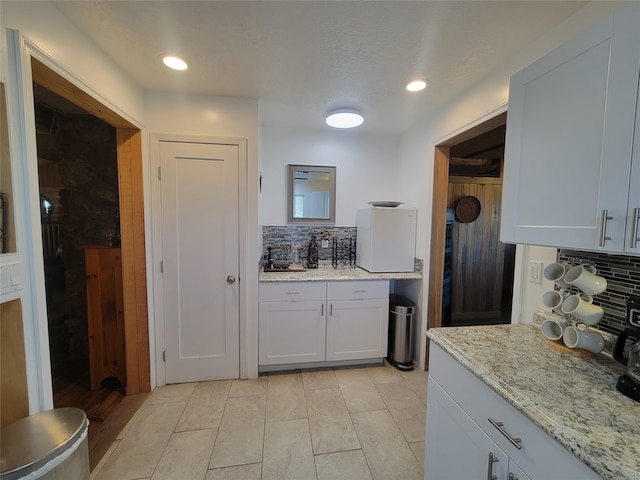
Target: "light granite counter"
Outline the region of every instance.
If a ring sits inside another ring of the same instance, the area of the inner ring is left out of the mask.
[[[550,349],[537,324],[526,324],[429,329],[427,334],[430,339],[481,380],[589,466],[605,480],[640,479],[640,404],[620,394],[615,387],[618,377],[627,370],[606,353],[587,358],[580,358]]]
[[[321,265],[316,269],[309,269],[300,271],[265,272],[260,268],[259,278],[259,282],[327,281],[369,280],[407,280],[422,279],[422,271],[389,273],[372,273],[360,268],[340,267],[335,269],[329,265]]]

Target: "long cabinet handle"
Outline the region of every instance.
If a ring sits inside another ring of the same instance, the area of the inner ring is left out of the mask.
[[[497,480],[497,476],[493,474],[493,464],[499,461],[499,459],[494,456],[493,452],[489,452],[488,461],[488,463],[487,480]]]
[[[606,236],[606,229],[608,221],[613,219],[613,217],[608,215],[608,210],[603,208],[602,213],[601,228],[600,235],[600,239],[599,246],[604,247],[607,240],[611,240],[612,237]]]
[[[330,304],[330,316],[334,315],[333,314],[333,304]]]
[[[640,241],[639,235],[640,217],[640,208],[633,208],[632,221],[632,232],[630,248],[634,249],[637,247],[638,241]]]
[[[518,479],[514,474],[513,472],[509,472],[508,479],[509,480],[518,480]]]
[[[321,316],[324,316],[324,303],[322,303],[321,306]]]
[[[512,445],[518,449],[522,449],[522,439],[513,437],[503,429],[504,424],[489,417],[488,420],[499,432],[509,440]]]

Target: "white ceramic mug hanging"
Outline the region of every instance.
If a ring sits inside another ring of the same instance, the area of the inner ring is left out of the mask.
[[[588,295],[596,295],[605,291],[607,287],[607,281],[604,277],[597,275],[595,267],[591,265],[577,265],[568,269],[563,278],[564,282],[570,286],[576,287]]]

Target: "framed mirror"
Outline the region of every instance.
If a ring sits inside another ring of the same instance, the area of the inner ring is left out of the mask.
[[[335,224],[336,174],[336,166],[288,165],[287,223],[322,224]]]

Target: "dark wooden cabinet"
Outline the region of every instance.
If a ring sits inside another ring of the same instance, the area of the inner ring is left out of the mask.
[[[90,369],[90,385],[92,390],[98,390],[105,379],[112,377],[118,379],[124,388],[126,384],[126,368],[125,335],[123,298],[121,248],[104,246],[86,246],[85,251],[88,322]]]

